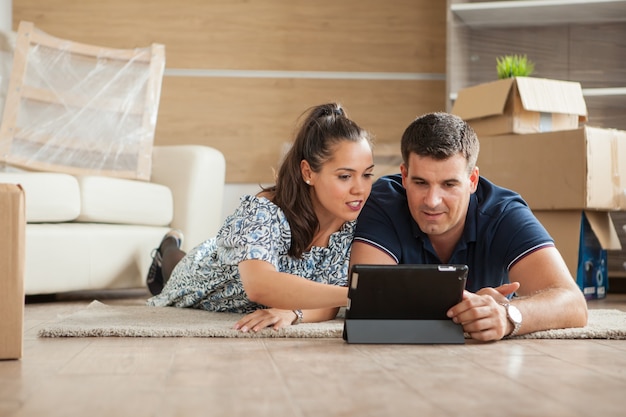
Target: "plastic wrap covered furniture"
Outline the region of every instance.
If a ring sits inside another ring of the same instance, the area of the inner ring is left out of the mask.
[[[0,161],[32,170],[52,171],[76,174],[97,174],[126,178],[148,180],[150,176],[151,155],[165,63],[164,45],[156,44],[144,48],[126,49],[115,49],[78,43],[53,37],[37,29],[31,22],[21,22],[16,36],[11,74],[7,90],[0,132]]]

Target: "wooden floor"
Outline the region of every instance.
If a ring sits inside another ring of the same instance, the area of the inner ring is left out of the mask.
[[[28,302],[25,312],[24,357],[18,361],[0,361],[0,416],[90,416],[256,416],[506,416],[626,416],[626,341],[604,340],[521,340],[482,344],[470,342],[464,345],[349,345],[340,339],[303,339],[101,338],[44,339],[36,336],[41,325],[63,314],[83,308],[94,298],[92,293],[48,302]],[[94,297],[108,303],[137,303],[147,296],[142,291]],[[626,311],[626,295],[610,294],[606,300],[589,301],[590,308],[617,308]]]

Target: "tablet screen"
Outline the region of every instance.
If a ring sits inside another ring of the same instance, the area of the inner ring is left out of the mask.
[[[446,315],[447,310],[461,301],[469,268],[465,265],[424,265],[402,264],[400,265],[354,265],[351,269],[349,280],[348,307],[346,311],[346,319],[417,319],[430,320],[449,319]]]

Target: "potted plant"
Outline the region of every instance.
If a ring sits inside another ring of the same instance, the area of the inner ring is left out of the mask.
[[[501,79],[523,76],[530,76],[534,71],[534,63],[528,59],[526,55],[504,55],[496,58],[496,67],[498,78]]]

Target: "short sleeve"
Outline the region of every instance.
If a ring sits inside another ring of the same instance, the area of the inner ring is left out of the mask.
[[[279,255],[287,253],[291,240],[290,227],[284,214],[280,208],[267,199],[253,196],[245,196],[241,198],[240,204],[233,214],[228,217],[217,235],[217,253],[219,262],[224,264],[235,265],[244,260],[262,260],[270,263],[278,268],[279,263]]]
[[[413,231],[412,218],[409,211],[405,193],[398,175],[379,178],[374,185],[370,195],[358,217],[354,240],[374,246],[391,256],[399,263],[403,261],[403,248],[407,241],[413,241]]]
[[[547,246],[554,246],[553,239],[527,206],[513,201],[502,214],[498,222],[494,222],[493,226],[495,229],[489,232],[494,236],[493,241],[491,245],[492,253],[501,253],[500,257],[503,259],[507,270],[518,261],[535,250]]]

